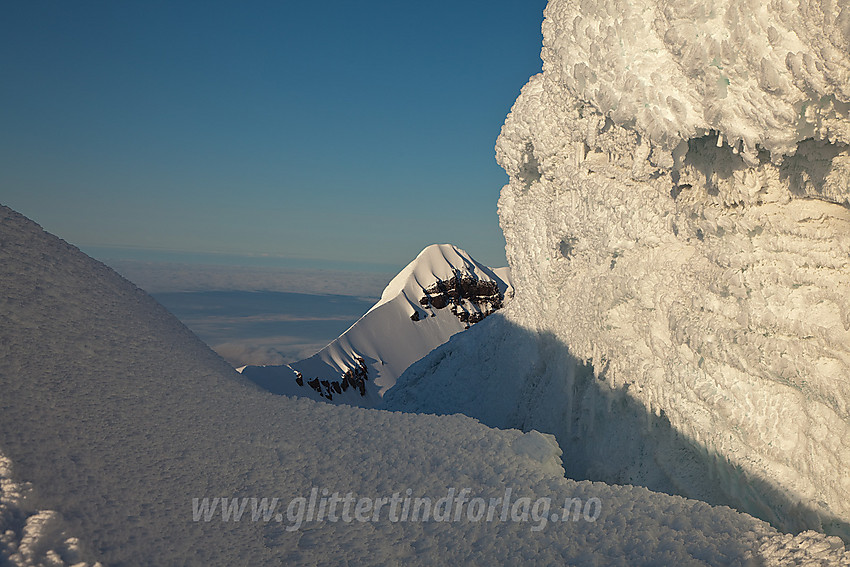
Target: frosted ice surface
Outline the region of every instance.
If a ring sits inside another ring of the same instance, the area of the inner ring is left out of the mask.
[[[77,567],[86,567],[90,564],[79,561],[79,540],[74,537],[69,537],[59,516],[55,511],[31,509],[27,501],[32,488],[25,483],[16,482],[12,477],[11,461],[0,453],[0,565],[10,565],[18,567],[55,566],[73,565]],[[97,567],[101,564],[97,563],[93,567]]]
[[[562,451],[558,446],[554,436],[543,434],[537,431],[533,430],[515,439],[512,444],[512,448],[517,454],[526,455],[543,464],[545,469],[563,475],[564,471],[562,467],[560,458]]]
[[[850,5],[841,1],[727,0],[712,2],[655,0],[588,2],[553,0],[546,9],[544,57],[544,73],[620,125],[631,125],[636,132],[670,151],[680,142],[717,130],[724,141],[754,158],[759,145],[777,155],[793,154],[799,141],[811,137],[850,142],[846,120],[850,98]]]

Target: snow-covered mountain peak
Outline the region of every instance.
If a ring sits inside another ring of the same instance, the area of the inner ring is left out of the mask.
[[[504,294],[509,286],[491,269],[479,263],[463,250],[451,244],[434,244],[427,247],[397,275],[392,279],[383,292],[380,300],[370,311],[377,308],[402,294],[413,302],[418,303],[426,290],[439,281],[448,281],[461,274],[483,282],[493,282],[499,285],[499,291]]]
[[[277,393],[311,397],[315,399],[364,406],[378,405],[384,392],[393,386],[397,378],[406,368],[457,333],[468,328],[499,309],[513,293],[507,268],[493,269],[478,262],[462,249],[450,244],[436,244],[427,247],[387,285],[380,300],[362,317],[343,334],[312,357],[289,365],[275,366],[249,366],[241,369],[242,374],[265,388]]]

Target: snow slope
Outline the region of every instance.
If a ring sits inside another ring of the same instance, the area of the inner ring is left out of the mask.
[[[380,299],[369,311],[338,338],[310,358],[289,365],[273,366],[249,366],[240,370],[244,376],[275,393],[304,396],[316,399],[369,407],[379,404],[383,393],[395,384],[397,377],[411,364],[458,333],[501,307],[503,302],[512,295],[508,269],[494,270],[479,263],[461,249],[449,244],[428,246],[394,278],[389,282]]]
[[[151,298],[112,271],[7,208],[0,208],[0,509],[0,565],[56,565],[100,561],[105,565],[251,565],[430,564],[719,565],[783,564],[808,557],[811,565],[850,564],[840,544],[817,533],[785,537],[764,523],[732,510],[635,488],[564,479],[556,442],[542,433],[491,429],[466,416],[412,415],[332,405],[268,394],[250,385]],[[307,498],[315,488],[373,498],[406,492],[440,498],[451,488],[470,488],[470,497],[500,497],[511,487],[515,498],[552,498],[553,507],[567,498],[600,499],[600,512],[594,521],[569,521],[568,530],[554,522],[509,521],[394,521],[382,514],[374,521],[307,521],[297,529],[288,521],[219,520],[215,514],[194,522],[192,498],[251,497]]]
[[[565,452],[570,477],[629,483],[730,505],[790,530],[813,528],[850,537],[850,213],[850,90],[850,7],[845,2],[795,1],[670,2],[662,0],[587,2],[551,0],[544,21],[543,71],[524,87],[504,125],[495,152],[510,177],[498,204],[517,296],[503,312],[415,364],[385,397],[387,407],[411,411],[464,412],[495,426],[533,428],[555,434]]]

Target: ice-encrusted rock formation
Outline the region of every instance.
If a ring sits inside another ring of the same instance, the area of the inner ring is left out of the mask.
[[[463,412],[498,426],[532,427],[555,434],[564,450],[567,475],[650,487],[735,506],[789,530],[812,528],[850,537],[850,152],[850,6],[846,2],[797,0],[689,2],[611,0],[607,2],[551,0],[544,24],[543,70],[522,89],[497,142],[497,159],[511,177],[498,203],[517,295],[506,309],[412,367],[384,399],[390,407],[439,412]]]

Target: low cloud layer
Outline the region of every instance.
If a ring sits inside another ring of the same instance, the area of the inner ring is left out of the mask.
[[[279,365],[291,363],[309,357],[317,352],[327,344],[325,342],[313,343],[306,343],[298,341],[296,337],[287,337],[291,342],[279,341],[280,337],[271,337],[260,340],[255,339],[237,340],[211,346],[217,353],[236,368],[248,365]]]
[[[382,290],[394,274],[384,273],[305,269],[268,268],[138,261],[134,260],[109,260],[108,264],[126,278],[150,293],[190,291],[274,291],[298,293],[346,295],[360,297],[379,297]]]
[[[370,308],[377,299],[342,295],[241,291],[199,291],[185,292],[155,293],[154,297],[174,314],[198,336],[233,366],[283,364],[303,359],[314,354],[342,333]]]

